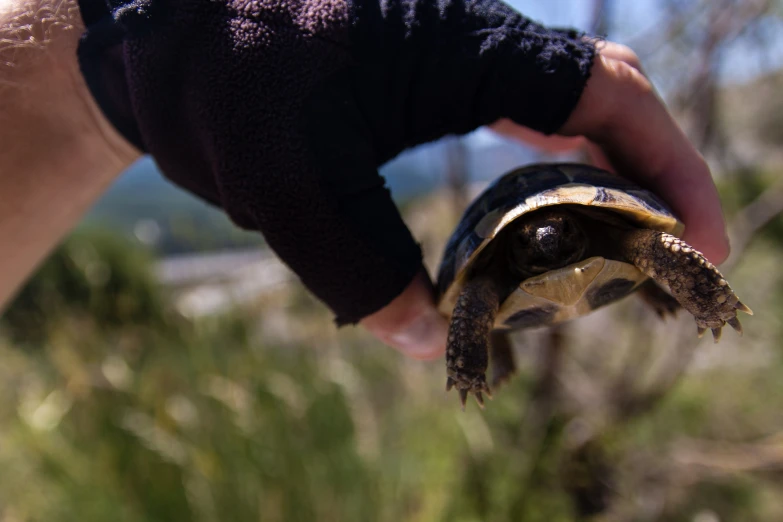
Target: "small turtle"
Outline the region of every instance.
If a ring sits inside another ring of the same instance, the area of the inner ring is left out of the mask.
[[[681,306],[695,316],[699,337],[710,327],[716,343],[726,322],[741,334],[737,310],[752,314],[751,309],[741,303],[719,271],[700,253],[676,237],[685,227],[657,196],[621,177],[586,164],[539,164],[517,169],[496,180],[469,206],[447,245],[438,275],[439,310],[451,318],[447,346],[447,390],[457,387],[463,406],[469,393],[483,406],[483,394],[491,393],[485,375],[491,353],[493,368],[493,386],[509,377],[515,367],[509,343],[500,333],[505,330],[553,324],[588,313],[638,290],[660,315],[674,312]]]

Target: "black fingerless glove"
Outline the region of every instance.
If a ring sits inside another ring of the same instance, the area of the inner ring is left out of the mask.
[[[595,49],[576,32],[547,29],[526,19],[498,0],[355,0],[136,0],[132,2],[81,0],[81,10],[88,29],[79,50],[83,72],[98,103],[119,131],[131,142],[154,157],[164,174],[172,181],[225,210],[238,225],[262,232],[271,248],[299,275],[305,285],[336,312],[338,323],[352,323],[386,305],[403,290],[421,268],[421,252],[400,217],[376,168],[408,147],[452,133],[464,133],[504,117],[545,133],[553,133],[567,120],[587,80]]]

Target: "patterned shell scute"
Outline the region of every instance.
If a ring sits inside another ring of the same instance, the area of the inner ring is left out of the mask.
[[[545,206],[561,204],[574,204],[606,209],[623,214],[643,227],[662,230],[676,235],[682,231],[682,226],[663,202],[653,194],[627,179],[595,167],[579,164],[536,164],[514,170],[496,180],[469,206],[447,244],[441,264],[437,284],[439,293],[442,297],[456,281],[459,286],[462,273],[476,256],[506,224],[525,213]]]
[[[652,193],[641,188],[630,180],[600,169],[584,165],[572,164],[563,164],[558,168],[571,179],[571,183],[577,184],[594,185],[597,190],[596,201],[612,201],[612,192],[605,189],[613,189],[624,192],[633,197],[635,203],[641,207],[645,207],[650,213],[672,216],[672,212],[665,203]]]

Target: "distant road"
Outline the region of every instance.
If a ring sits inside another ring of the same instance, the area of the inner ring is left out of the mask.
[[[175,291],[177,309],[184,315],[194,317],[219,313],[238,305],[251,302],[257,298],[294,280],[295,276],[276,256],[266,249],[247,249],[173,256],[162,260],[156,265],[156,274],[159,282]]]
[[[194,284],[217,278],[230,278],[235,271],[260,263],[264,263],[271,260],[276,261],[275,257],[268,249],[243,249],[214,252],[176,255],[165,258],[157,264],[156,271],[159,281],[169,286],[180,286]]]

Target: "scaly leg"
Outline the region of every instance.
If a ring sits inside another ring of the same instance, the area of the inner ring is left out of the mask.
[[[736,315],[738,309],[752,315],[750,308],[741,303],[719,271],[700,253],[678,238],[662,232],[650,230],[632,230],[622,232],[619,238],[618,245],[620,256],[634,265],[660,285],[668,289],[681,306],[695,316],[699,337],[710,327],[716,342],[720,339],[722,325],[727,323],[741,334],[743,329]]]
[[[488,356],[490,335],[499,306],[499,297],[496,285],[488,276],[479,276],[465,284],[454,308],[448,335],[446,356],[447,366],[447,391],[456,386],[459,391],[461,401],[464,408],[468,394],[473,393],[479,405],[483,407],[483,392],[491,396],[485,375],[488,364]]]

